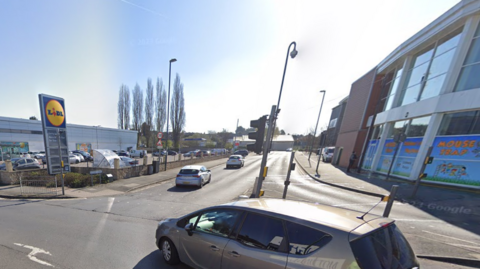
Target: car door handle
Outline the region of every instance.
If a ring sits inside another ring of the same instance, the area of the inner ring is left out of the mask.
[[[231,251],[227,253],[234,257],[238,257],[241,255],[239,254],[235,251]]]
[[[212,251],[216,251],[221,250],[219,248],[214,245],[211,245],[210,247]]]

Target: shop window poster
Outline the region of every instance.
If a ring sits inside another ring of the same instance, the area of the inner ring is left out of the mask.
[[[480,136],[440,136],[435,138],[431,155],[434,159],[432,163],[427,165],[424,172],[428,175],[424,180],[471,186],[480,186]]]

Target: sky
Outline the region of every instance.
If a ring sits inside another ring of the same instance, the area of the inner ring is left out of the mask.
[[[272,106],[277,104],[289,45],[295,40],[298,54],[294,59],[289,58],[280,102],[280,113],[276,124],[288,134],[305,134],[315,127],[323,95],[319,91],[326,90],[317,130],[325,129],[329,121],[332,108],[348,95],[352,83],[372,69],[402,43],[456,4],[459,0],[355,0],[335,1],[313,0],[202,0],[182,1],[146,0],[37,0],[0,0],[0,116],[19,118],[40,117],[38,94],[42,93],[64,98],[67,123],[117,128],[117,108],[119,87],[124,84],[132,90],[137,82],[144,92],[148,81],[160,78],[168,89],[170,58],[178,59],[172,65],[171,86],[176,73],[180,76],[184,91],[187,132],[234,131],[238,120],[239,125],[248,128],[251,121],[270,113]]]

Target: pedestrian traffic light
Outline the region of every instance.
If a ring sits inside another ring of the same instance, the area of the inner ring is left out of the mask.
[[[267,116],[263,116],[257,120],[252,120],[250,124],[250,127],[257,128],[257,132],[250,132],[248,136],[249,139],[256,139],[255,144],[248,144],[247,146],[247,150],[252,151],[258,154],[261,154],[264,140],[265,127],[267,118]]]

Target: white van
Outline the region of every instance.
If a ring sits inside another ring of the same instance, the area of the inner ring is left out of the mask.
[[[131,150],[130,151],[130,157],[138,157],[142,158],[147,155],[147,151],[145,150],[139,150],[133,149]]]
[[[322,158],[323,162],[331,162],[332,160],[335,149],[335,147],[327,147],[322,150]]]

